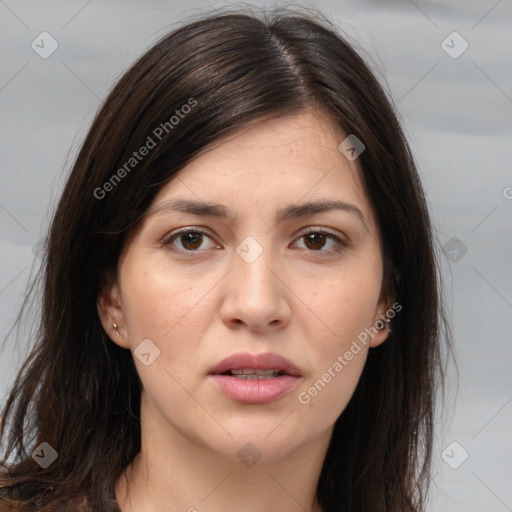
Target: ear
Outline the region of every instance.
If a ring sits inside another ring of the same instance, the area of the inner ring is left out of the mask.
[[[390,323],[387,321],[389,318],[385,311],[394,310],[389,306],[389,302],[383,300],[378,303],[372,327],[377,331],[377,334],[371,337],[370,343],[370,347],[374,348],[384,343],[388,337],[390,333]]]
[[[100,289],[97,302],[97,310],[103,328],[112,341],[123,348],[130,348],[126,328],[126,323],[124,313],[122,309],[122,304],[119,284],[116,277],[110,273],[104,280]]]

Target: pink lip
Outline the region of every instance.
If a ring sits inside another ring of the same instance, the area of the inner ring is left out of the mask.
[[[229,398],[238,402],[244,403],[259,404],[270,402],[276,400],[288,392],[296,386],[301,379],[299,376],[285,375],[269,379],[261,380],[242,380],[232,376],[224,375],[211,375],[220,391]]]
[[[300,372],[298,368],[286,358],[277,354],[271,353],[252,354],[248,353],[238,353],[227,357],[210,370],[209,374],[222,374],[229,370],[242,369],[264,369],[262,370],[273,369],[280,370],[290,375],[296,376],[300,376]]]
[[[287,359],[277,354],[269,353],[258,354],[240,353],[228,357],[212,368],[209,374],[221,392],[229,398],[242,403],[261,404],[276,400],[294,388],[302,378],[299,369]],[[241,369],[260,369],[264,370],[273,369],[287,373],[284,375],[269,379],[244,380],[228,375],[221,375],[230,370],[239,370]]]

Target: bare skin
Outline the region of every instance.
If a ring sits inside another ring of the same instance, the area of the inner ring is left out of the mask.
[[[300,512],[321,510],[315,500],[316,487],[334,424],[352,396],[364,366],[368,350],[385,341],[388,329],[382,329],[306,404],[298,399],[347,351],[358,334],[376,323],[390,305],[381,299],[382,265],[381,245],[376,222],[360,178],[356,161],[348,161],[337,147],[346,136],[323,114],[309,113],[261,121],[202,154],[161,189],[150,209],[177,198],[224,205],[232,218],[218,218],[164,209],[148,214],[123,249],[117,275],[99,296],[98,311],[104,327],[114,343],[133,351],[146,339],[161,353],[148,367],[133,355],[143,386],[141,408],[142,450],[116,483],[116,495],[122,512],[222,512],[226,510]],[[275,401],[262,404],[243,404],[227,397],[219,391],[208,374],[211,367],[233,353],[278,353],[293,362],[301,371],[297,387]],[[341,200],[355,206],[362,214],[336,209],[280,220],[279,212],[293,202],[300,204],[321,199]],[[262,253],[249,263],[235,250],[239,247]],[[236,455],[245,446],[245,451],[259,460],[250,467]],[[346,243],[346,247],[333,238],[317,234],[322,228]],[[196,237],[171,234],[188,227]],[[119,335],[112,329],[115,322]]]

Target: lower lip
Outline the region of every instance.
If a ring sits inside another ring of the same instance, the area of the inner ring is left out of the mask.
[[[245,403],[258,404],[267,403],[278,399],[291,390],[298,384],[300,377],[288,375],[267,379],[260,379],[246,380],[226,375],[211,375],[219,389],[226,396],[238,402]]]

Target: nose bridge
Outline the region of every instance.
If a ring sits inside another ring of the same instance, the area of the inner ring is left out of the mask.
[[[262,237],[259,242],[253,236],[247,236],[236,248],[236,253],[233,258],[233,269],[230,273],[229,283],[224,301],[223,310],[224,320],[237,323],[242,321],[251,328],[262,328],[269,325],[281,325],[287,322],[289,317],[289,309],[286,298],[286,289],[280,281],[273,254],[270,244],[271,237]],[[263,239],[268,242],[264,244]]]
[[[234,258],[235,278],[240,281],[237,284],[237,290],[256,300],[267,294],[278,285],[275,274],[272,270],[272,250],[269,243],[270,237],[262,237],[259,242],[252,236],[247,236],[236,248],[236,257]],[[269,295],[275,296],[275,292]]]

